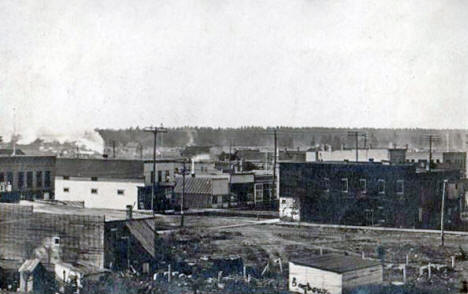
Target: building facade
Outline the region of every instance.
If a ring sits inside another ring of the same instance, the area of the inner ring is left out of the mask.
[[[395,165],[367,162],[322,162],[318,163],[280,163],[280,218],[298,221],[308,221],[324,223],[377,226],[435,228],[440,224],[440,212],[443,182],[446,179],[454,181],[459,180],[459,173],[455,170],[447,170],[427,172],[417,170],[415,165],[407,164],[399,164]],[[455,226],[459,225],[459,214],[460,210],[458,200],[446,200],[446,218],[449,225]]]
[[[14,156],[0,156],[0,202],[15,202],[20,199],[50,199],[54,197],[54,183],[56,164],[56,156],[38,156],[16,155]]]
[[[57,174],[55,181],[56,200],[65,201],[75,201],[84,202],[84,206],[88,208],[126,209],[127,204],[137,208],[138,200],[138,188],[144,186],[143,171],[143,162],[134,160],[70,159],[57,159]]]

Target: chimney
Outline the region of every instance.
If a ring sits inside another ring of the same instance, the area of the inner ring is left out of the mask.
[[[133,206],[131,205],[127,205],[126,208],[126,218],[127,220],[131,220],[133,216]]]

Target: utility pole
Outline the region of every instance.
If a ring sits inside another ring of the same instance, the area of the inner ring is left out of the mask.
[[[115,158],[115,141],[112,141],[112,158],[116,159]]]
[[[366,142],[367,141],[367,134],[358,132],[359,131],[349,131],[348,133],[348,137],[354,137],[355,139],[356,158],[356,162],[358,162],[359,158],[359,137],[361,136],[365,138],[366,138]],[[368,143],[364,143],[366,144]]]
[[[277,164],[277,153],[278,139],[277,132],[278,128],[275,128],[274,131],[274,150],[273,169],[273,187],[272,192],[273,190],[272,196],[276,201],[277,191],[276,170]],[[270,204],[271,204],[273,199],[270,199]]]
[[[182,181],[183,179],[182,185],[182,189],[181,206],[181,222],[180,226],[183,227],[184,225],[184,207],[185,189],[185,185],[186,167],[186,161],[184,158],[183,162]]]
[[[156,180],[156,156],[157,138],[157,134],[160,133],[167,133],[167,129],[166,129],[161,126],[162,127],[150,127],[144,128],[144,131],[153,133],[154,137],[153,148],[153,175],[151,180],[152,182],[151,208],[153,216],[154,216],[155,212],[154,211],[154,203]]]
[[[432,150],[433,148],[433,143],[436,142],[440,141],[440,137],[435,135],[426,135],[426,138],[429,142],[429,159],[428,168],[427,168],[429,172],[431,171],[432,167],[431,165],[433,160],[432,158],[433,158]]]
[[[449,180],[444,180],[443,183],[442,199],[441,206],[441,246],[444,246],[444,220],[445,202],[446,185],[448,181]]]

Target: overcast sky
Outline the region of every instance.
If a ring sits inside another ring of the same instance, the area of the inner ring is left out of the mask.
[[[12,131],[12,109],[16,107],[18,130],[26,136],[55,132],[62,133],[102,127],[119,128],[163,123],[167,126],[188,125],[218,126],[267,125],[316,126],[468,128],[468,1],[408,0],[331,1],[323,0],[92,0],[88,1],[20,0],[1,0],[0,5],[0,134],[7,135]]]

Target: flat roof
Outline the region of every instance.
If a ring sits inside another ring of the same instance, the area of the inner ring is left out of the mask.
[[[105,217],[105,221],[111,221],[126,220],[126,210],[107,209],[93,208],[87,208],[75,207],[67,205],[54,202],[55,204],[50,203],[50,204],[45,201],[27,201],[21,200],[19,205],[29,206],[33,206],[33,212],[37,212],[55,214],[80,215],[101,216]],[[134,220],[135,219],[149,218],[152,217],[151,213],[145,213],[133,210],[132,216]]]
[[[338,273],[343,273],[366,268],[373,267],[381,265],[380,261],[366,259],[356,256],[334,255],[325,255],[321,256],[317,256],[307,257],[290,260],[290,262],[295,264],[300,265],[316,268],[327,271]]]
[[[139,160],[106,159],[93,159],[71,158],[59,158],[56,162],[56,175],[59,176],[82,177],[98,177],[116,179],[144,179],[144,174],[143,161]]]

